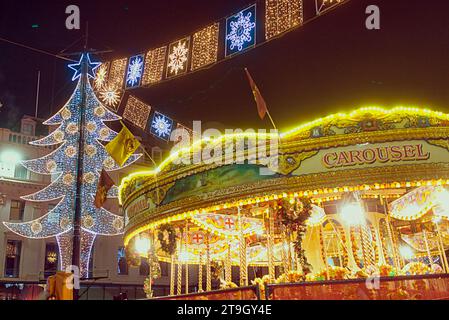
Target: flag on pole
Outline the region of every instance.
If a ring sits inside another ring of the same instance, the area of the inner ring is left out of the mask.
[[[105,202],[106,200],[108,191],[110,190],[115,183],[114,182],[107,173],[104,169],[102,169],[98,184],[94,203],[97,208],[101,208]]]
[[[140,143],[129,130],[124,124],[123,127],[119,134],[111,141],[105,146],[106,150],[115,161],[122,167],[128,159],[139,147]]]
[[[268,111],[267,108],[266,103],[259,90],[256,84],[252,78],[247,68],[245,68],[245,71],[248,78],[249,82],[255,101],[257,105],[258,113],[260,118],[263,119]]]

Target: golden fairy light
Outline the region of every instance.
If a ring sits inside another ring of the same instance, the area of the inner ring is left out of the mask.
[[[219,23],[215,23],[208,26],[197,32],[193,36],[192,61],[191,67],[192,71],[202,67],[213,63],[217,61],[218,47]]]
[[[303,23],[303,0],[293,0],[289,1],[281,0],[266,0],[266,11],[265,18],[266,24],[265,31],[266,39],[269,40],[274,37],[289,30],[290,29]]]
[[[152,84],[158,82],[162,80],[165,62],[166,56],[167,47],[166,46],[158,48],[149,51],[146,55],[145,62],[144,73],[142,79],[142,84],[143,86]]]

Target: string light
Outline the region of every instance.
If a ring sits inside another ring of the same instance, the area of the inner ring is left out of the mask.
[[[108,81],[108,85],[116,89],[122,89],[124,81],[126,68],[127,64],[127,59],[125,58],[121,58],[123,59],[118,59],[111,62],[111,64]]]
[[[145,61],[144,73],[142,79],[142,86],[150,85],[158,82],[162,80],[165,62],[166,56],[167,46],[154,49],[147,52],[146,56]]]
[[[146,127],[151,110],[151,106],[148,105],[133,96],[129,96],[123,115],[123,119],[124,118],[128,120],[136,126],[144,130]]]
[[[218,48],[219,23],[215,23],[197,32],[193,36],[192,61],[191,70],[193,71],[200,68],[213,63],[217,62]]]
[[[175,76],[186,72],[188,63],[189,56],[190,36],[170,44],[169,49],[167,65],[167,77]]]
[[[294,27],[303,24],[303,0],[266,0],[265,27],[265,34],[267,41],[274,37],[285,32]]]

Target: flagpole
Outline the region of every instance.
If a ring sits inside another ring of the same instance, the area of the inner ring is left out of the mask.
[[[277,128],[268,110],[268,107],[267,110],[267,114],[271,122],[271,123],[275,130],[277,130]]]

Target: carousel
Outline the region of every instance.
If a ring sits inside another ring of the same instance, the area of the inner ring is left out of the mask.
[[[152,297],[152,283],[160,274],[159,262],[170,263],[170,296],[202,295],[219,290],[223,292],[257,286],[257,297],[265,299],[266,287],[272,285],[299,284],[284,292],[282,298],[289,298],[313,283],[341,285],[346,288],[355,282],[374,276],[395,281],[405,281],[417,276],[423,279],[441,279],[449,270],[446,252],[449,246],[449,193],[446,188],[449,183],[449,115],[424,109],[400,107],[389,110],[369,106],[346,114],[335,114],[303,125],[278,135],[270,134],[241,133],[209,139],[197,139],[188,147],[175,149],[160,166],[145,172],[136,172],[123,179],[120,188],[120,201],[125,213],[125,242],[128,264],[138,265],[143,257],[149,258],[150,274],[145,284],[148,297]],[[440,293],[449,294],[449,284],[444,277],[444,282],[432,287]],[[206,152],[213,157],[207,161],[188,161]]]

